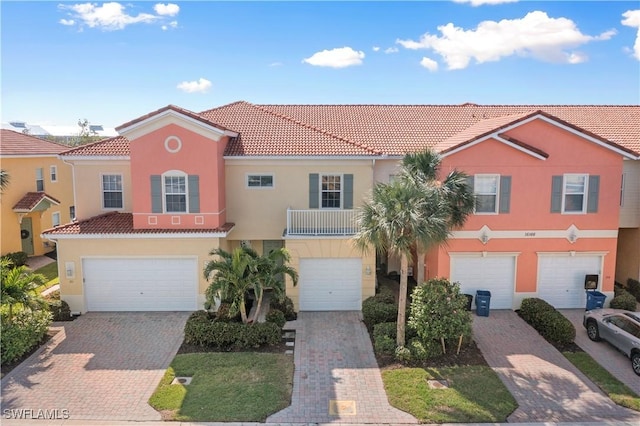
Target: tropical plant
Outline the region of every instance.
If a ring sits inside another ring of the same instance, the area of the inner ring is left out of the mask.
[[[287,265],[290,260],[289,252],[284,248],[279,248],[261,256],[256,258],[257,263],[254,274],[254,279],[252,283],[252,288],[257,299],[256,307],[254,317],[249,320],[253,322],[256,321],[260,311],[263,299],[265,289],[271,289],[273,297],[282,302],[286,294],[284,280],[284,275],[288,275],[291,279],[294,286],[298,283],[298,275],[296,270]]]
[[[2,169],[0,169],[0,192],[2,192],[8,187],[10,180],[10,176],[6,170]]]
[[[397,346],[404,346],[406,317],[408,266],[412,259],[412,254],[414,247],[419,254],[425,252],[428,248],[444,242],[449,236],[451,229],[463,225],[468,215],[473,211],[475,199],[466,181],[467,177],[463,172],[451,171],[443,181],[438,181],[441,159],[438,154],[430,150],[417,153],[407,154],[403,159],[401,171],[397,179],[388,184],[380,183],[373,188],[371,195],[364,203],[359,212],[358,219],[360,230],[355,237],[356,244],[365,252],[372,245],[379,253],[390,253],[400,257],[400,282],[397,323]]]
[[[46,303],[42,296],[36,292],[37,288],[45,283],[46,279],[43,275],[34,273],[24,265],[15,267],[10,261],[6,259],[0,260],[1,287],[1,302],[2,306],[6,306],[8,310],[8,323],[12,321],[15,309],[21,307],[28,310],[38,310],[46,307]]]

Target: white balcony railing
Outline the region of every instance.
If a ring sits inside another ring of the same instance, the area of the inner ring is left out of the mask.
[[[320,209],[310,210],[299,210],[287,209],[287,235],[302,236],[343,236],[355,234],[358,230],[356,220],[356,210],[324,210]]]

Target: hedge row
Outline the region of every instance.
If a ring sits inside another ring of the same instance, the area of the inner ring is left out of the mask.
[[[7,315],[3,314],[0,323],[0,356],[3,364],[11,363],[17,360],[34,347],[44,338],[51,321],[51,313],[46,310],[41,310],[33,311],[24,309],[13,315],[10,323]]]
[[[616,309],[623,309],[631,311],[636,311],[636,305],[637,301],[635,297],[628,291],[624,289],[616,289],[615,293],[615,297],[610,301],[610,307]]]
[[[572,323],[551,305],[542,299],[536,298],[525,298],[522,302],[519,314],[522,318],[534,328],[547,340],[553,343],[562,344],[573,343],[576,333],[575,328]]]
[[[394,295],[391,291],[383,290],[381,292],[374,296],[365,299],[362,304],[362,310],[363,320],[368,329],[371,331],[376,324],[392,322],[397,320],[398,310]]]
[[[214,315],[202,310],[192,313],[185,325],[185,343],[220,349],[242,349],[255,348],[267,345],[274,345],[280,342],[282,330],[280,326],[273,322],[258,323],[252,324],[245,324],[238,322],[231,322],[217,321]]]

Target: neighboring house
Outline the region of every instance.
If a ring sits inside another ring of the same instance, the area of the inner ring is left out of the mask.
[[[41,138],[49,138],[62,143],[77,139],[82,130],[79,125],[71,126],[40,124],[42,125],[32,124],[22,121],[12,121],[1,124],[1,128],[7,130],[11,130],[22,133]],[[90,133],[90,136],[94,136],[102,138],[113,137],[118,135],[114,128],[110,128],[99,124],[89,124],[87,129]]]
[[[44,232],[44,236],[57,243],[62,297],[74,311],[125,310],[194,310],[202,307],[207,283],[202,274],[212,249],[247,245],[261,252],[285,246],[293,256],[291,264],[301,275],[297,288],[287,284],[287,292],[299,310],[359,310],[363,299],[374,294],[377,269],[384,263],[393,270],[393,257],[376,263],[376,253],[361,253],[352,245],[356,210],[375,183],[392,180],[404,153],[431,147],[443,153],[443,174],[453,167],[468,173],[478,198],[478,207],[463,230],[456,230],[448,244],[416,259],[412,268],[418,281],[431,276],[445,276],[461,282],[463,290],[491,289],[494,308],[517,308],[523,297],[538,295],[562,307],[584,306],[584,281],[587,274],[597,275],[601,292],[612,295],[618,244],[633,246],[624,255],[629,270],[639,272],[640,244],[617,239],[622,216],[627,214],[628,240],[636,238],[640,219],[632,207],[640,197],[628,180],[637,180],[640,146],[640,108],[609,106],[441,106],[257,105],[238,102],[197,114],[171,105],[119,126],[120,136],[70,150],[59,156],[73,167],[78,222]]]
[[[71,222],[73,218],[73,182],[70,166],[64,163],[57,155],[70,149],[66,146],[2,128],[0,136],[0,167],[9,174],[9,183],[0,196],[1,218],[1,254],[23,251],[29,256],[40,255],[51,251],[56,247],[50,240],[41,238],[42,231]]]

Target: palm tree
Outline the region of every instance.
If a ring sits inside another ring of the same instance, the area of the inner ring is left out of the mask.
[[[14,308],[19,307],[34,310],[40,309],[46,306],[46,303],[40,294],[36,293],[37,288],[45,283],[46,279],[43,275],[33,273],[30,269],[25,266],[14,267],[11,262],[6,259],[0,260],[1,276],[1,304],[8,306],[8,321],[11,322],[13,317]]]
[[[8,186],[10,180],[10,176],[6,170],[2,169],[0,169],[0,192],[3,192]]]
[[[397,346],[405,346],[405,320],[407,297],[408,264],[412,261],[412,249],[417,248],[418,253],[425,252],[428,248],[446,241],[452,228],[462,225],[474,206],[474,197],[466,183],[466,174],[457,171],[451,172],[442,183],[437,180],[441,160],[438,154],[429,150],[419,153],[407,154],[403,160],[400,177],[389,184],[378,184],[374,187],[370,198],[366,200],[359,212],[358,221],[361,229],[355,237],[355,242],[363,251],[372,246],[380,253],[391,253],[400,256],[400,282],[397,325]]]
[[[253,287],[254,276],[257,266],[257,254],[252,250],[248,248],[238,247],[230,253],[222,249],[214,249],[209,254],[218,258],[208,263],[204,270],[204,277],[212,282],[206,290],[206,297],[209,304],[214,305],[217,298],[231,302],[230,312],[233,316],[239,311],[241,315],[242,322],[247,324],[248,320],[245,304],[248,291]]]
[[[254,317],[251,319],[252,323],[256,321],[260,311],[263,299],[264,290],[271,289],[275,298],[280,300],[285,296],[284,275],[288,275],[291,279],[294,286],[298,283],[298,275],[296,270],[286,265],[290,260],[289,252],[285,248],[281,248],[259,256],[256,270],[253,288],[257,301]]]

